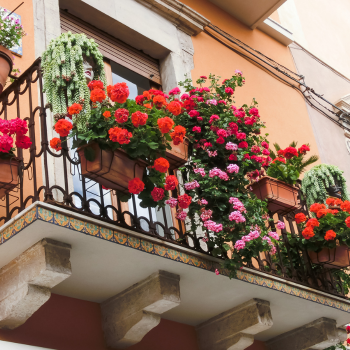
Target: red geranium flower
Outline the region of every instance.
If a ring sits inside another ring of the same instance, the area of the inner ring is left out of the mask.
[[[179,125],[180,126],[175,126],[174,130],[170,135],[173,141],[174,145],[178,145],[183,142],[184,138],[186,134],[186,130],[183,126]]]
[[[113,86],[109,85],[107,88],[108,97],[114,102],[123,103],[125,103],[129,95],[129,90],[127,84],[124,82],[120,83],[118,83]]]
[[[103,82],[99,80],[93,80],[89,82],[88,86],[90,90],[94,90],[96,88],[103,89],[104,87]]]
[[[32,142],[31,143],[30,137],[21,134],[17,134],[16,137],[16,141],[15,143],[18,148],[27,149],[31,146]]]
[[[347,212],[350,213],[350,201],[347,200],[343,202],[340,207],[342,210]]]
[[[306,224],[307,227],[311,227],[311,228],[315,227],[319,227],[319,225],[320,225],[318,220],[316,218],[312,218],[308,220]]]
[[[350,228],[350,216],[345,219],[346,226]]]
[[[248,148],[248,143],[246,141],[242,141],[238,144],[238,148]]]
[[[321,209],[326,209],[325,205],[323,204],[315,203],[310,206],[310,211],[314,213],[316,213]]]
[[[167,117],[165,117],[157,120],[158,126],[160,130],[163,134],[170,132],[174,124],[174,122],[171,118]]]
[[[110,111],[105,111],[103,114],[104,117],[106,118],[110,118],[111,116],[111,115]]]
[[[62,149],[61,145],[61,141],[60,139],[56,137],[56,138],[51,139],[50,142],[50,147],[54,149],[57,152],[61,150]]]
[[[154,162],[154,166],[155,170],[156,170],[162,173],[166,173],[169,168],[170,165],[168,161],[164,158],[160,157],[161,158],[157,158]]]
[[[288,159],[290,159],[294,157],[294,156],[298,156],[298,150],[297,152],[296,148],[292,147],[287,147],[284,151],[284,157]]]
[[[129,112],[128,110],[123,108],[120,108],[115,111],[115,119],[117,123],[124,123],[128,120]]]
[[[165,182],[165,190],[169,191],[170,190],[174,190],[178,184],[178,180],[175,175],[170,175],[166,177]]]
[[[106,97],[105,91],[99,88],[95,88],[95,89],[91,91],[90,96],[90,100],[94,103],[98,102],[101,103]]]
[[[330,240],[334,240],[336,237],[336,233],[332,230],[328,230],[325,235],[325,237],[324,235],[325,240],[329,241]]]
[[[341,199],[337,198],[336,200],[335,198],[334,205],[336,206],[340,206],[343,202]]]
[[[146,99],[145,96],[141,95],[137,95],[139,96],[136,96],[135,100],[137,104],[142,106],[145,99]]]
[[[188,112],[194,109],[195,109],[196,105],[196,104],[192,99],[188,99],[184,101],[183,104],[184,107]]]
[[[318,210],[316,215],[317,215],[318,218],[322,218],[324,216],[329,213],[327,209],[321,209],[319,210]]]
[[[272,163],[276,163],[278,161],[279,162],[286,163],[286,160],[284,158],[280,157],[276,158],[272,161]]]
[[[299,154],[301,154],[305,155],[307,151],[310,151],[310,147],[309,146],[304,144],[304,145],[301,146],[298,150]]]
[[[188,208],[192,201],[192,197],[186,194],[183,195],[179,196],[178,197],[178,203],[181,208],[184,209]]]
[[[130,138],[132,137],[132,133],[125,129],[117,127],[115,127],[110,129],[109,128],[108,134],[109,132],[109,137],[111,141],[120,143],[121,144],[126,144],[130,143]]]
[[[326,204],[330,206],[334,206],[335,199],[333,198],[327,198],[326,200]]]
[[[0,152],[5,153],[9,153],[10,151],[13,146],[13,138],[10,136],[6,134],[0,136]]]
[[[162,106],[167,104],[166,99],[163,97],[165,96],[157,95],[153,98],[153,102],[156,107],[160,109]]]
[[[168,104],[167,108],[173,115],[178,116],[181,112],[182,108],[182,104],[178,101],[172,101]]]
[[[306,227],[302,232],[303,237],[308,240],[309,239],[313,237],[314,236],[315,236],[314,232],[312,228],[313,227]]]
[[[145,184],[138,178],[133,178],[135,179],[130,180],[128,184],[128,188],[129,192],[136,195],[140,193],[144,190]]]
[[[141,126],[146,124],[148,117],[147,113],[143,113],[139,111],[135,111],[137,112],[132,113],[131,120],[134,126],[137,127]]]
[[[61,120],[58,120],[54,127],[56,132],[62,137],[67,137],[70,131],[73,127],[72,123],[64,119],[59,119]]]
[[[306,216],[302,213],[297,213],[295,216],[295,220],[297,224],[299,224],[306,221],[307,220]]]
[[[164,189],[155,187],[151,192],[151,195],[154,201],[156,202],[162,200],[164,197]]]
[[[277,154],[282,157],[284,157],[284,150],[280,150],[282,149],[278,150]]]
[[[28,130],[27,123],[28,122],[19,118],[16,118],[14,119],[9,120],[9,125],[8,123],[9,129],[8,133],[11,135],[14,134],[19,134],[24,135]]]

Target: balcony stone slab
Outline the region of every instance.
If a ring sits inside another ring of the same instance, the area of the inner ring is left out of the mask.
[[[0,328],[5,329],[13,329],[21,325],[50,298],[52,288],[70,276],[71,274],[70,252],[71,246],[67,244],[48,239],[43,239],[25,251],[6,265],[0,269]]]
[[[141,341],[144,336],[151,330],[159,324],[161,317],[160,315],[179,305],[180,303],[180,295],[179,276],[165,271],[158,271],[140,282],[135,284],[113,297],[107,300],[101,304],[102,316],[102,323],[106,341],[108,346],[119,349],[125,348]]]

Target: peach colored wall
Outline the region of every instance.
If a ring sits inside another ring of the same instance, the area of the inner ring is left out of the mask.
[[[34,43],[34,29],[33,6],[32,0],[26,0],[22,6],[15,11],[15,13],[21,16],[22,24],[27,34],[22,40],[23,50],[23,56],[21,57],[14,55],[14,68],[19,68],[23,72],[28,68],[29,68],[36,58],[35,56]],[[28,91],[20,99],[20,115],[21,119],[29,117],[29,102]],[[19,0],[0,0],[0,6],[5,8],[11,11],[18,6],[22,2]],[[35,121],[36,141],[37,150],[40,150],[40,132],[39,117],[37,112]],[[33,186],[32,182],[26,181],[24,187],[24,198],[30,195],[33,195]],[[7,119],[17,118],[16,103],[9,107],[8,110]],[[38,187],[43,183],[41,167],[41,162],[38,160],[36,164],[37,168],[37,175]],[[34,108],[38,102],[37,95],[37,86],[36,84],[32,86],[33,99],[32,99]],[[24,151],[24,157],[26,163],[29,158],[29,151]],[[14,201],[13,206],[19,206],[19,201]],[[3,207],[0,210],[0,217],[3,213]],[[18,197],[19,197],[19,193],[11,193]],[[11,197],[11,202],[13,202],[15,198]],[[9,80],[5,88],[10,84]],[[25,177],[26,179],[28,173],[26,171]],[[0,118],[4,118],[3,114]],[[10,94],[10,99],[13,97]]]
[[[233,75],[236,69],[243,71],[243,75],[246,79],[245,87],[237,89],[235,96],[236,104],[240,105],[245,103],[249,104],[254,96],[259,103],[259,109],[262,120],[266,122],[266,131],[270,134],[269,138],[270,142],[278,142],[282,147],[286,147],[291,141],[296,140],[299,144],[310,143],[312,152],[318,154],[316,143],[303,97],[295,90],[281,82],[271,75],[227,48],[204,33],[193,37],[195,67],[192,72],[192,76],[195,80],[201,75],[207,75],[212,72],[224,79]],[[215,25],[259,51],[287,67],[295,71],[295,68],[289,48],[278,42],[259,30],[251,30],[208,1],[204,0],[183,0],[183,2],[210,20]]]
[[[104,341],[101,325],[101,314],[99,304],[53,294],[48,302],[41,307],[25,324],[14,330],[10,331],[0,330],[0,340],[61,350],[106,350],[108,349]],[[140,343],[130,347],[127,349],[134,350],[164,350],[166,345],[166,350],[197,350],[196,336],[194,327],[162,319],[160,324],[145,336]],[[262,349],[250,349],[253,350],[264,350]]]

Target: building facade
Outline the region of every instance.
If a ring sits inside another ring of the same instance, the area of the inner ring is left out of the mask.
[[[5,113],[10,117],[16,115],[30,120],[30,131],[35,147],[26,153],[25,170],[20,188],[6,197],[1,210],[0,279],[0,345],[11,349],[11,343],[38,348],[62,350],[124,348],[135,350],[188,349],[252,349],[322,349],[347,339],[344,325],[349,322],[350,302],[327,278],[314,276],[310,270],[290,271],[281,263],[266,259],[257,267],[243,267],[232,280],[220,266],[220,259],[214,258],[193,233],[187,237],[186,243],[178,243],[182,228],[167,208],[161,212],[140,208],[136,198],[125,205],[95,184],[81,179],[76,156],[56,157],[47,151],[48,140],[52,137],[53,117],[45,106],[45,98],[41,84],[40,57],[52,39],[64,32],[83,33],[97,42],[104,57],[106,76],[109,83],[128,82],[132,98],[153,86],[168,91],[186,78],[214,74],[224,79],[233,76],[237,69],[243,72],[246,83],[234,96],[237,107],[255,97],[271,143],[287,147],[294,139],[301,144],[309,143],[313,154],[320,155],[322,161],[327,163],[329,154],[324,148],[326,137],[342,136],[342,158],[328,160],[346,170],[347,156],[343,130],[324,117],[321,127],[302,94],[294,88],[314,68],[313,57],[303,51],[293,51],[292,33],[277,21],[276,10],[285,2],[276,0],[243,2],[239,1],[203,0],[28,0],[17,11],[28,34],[23,40],[23,54],[15,58],[15,64],[24,72],[18,82],[12,85],[14,97],[5,90],[0,99]],[[339,95],[346,94],[347,79],[323,66],[324,72],[339,80]],[[12,10],[14,0],[0,0],[0,6]],[[314,90],[326,93],[325,84],[320,83]]]

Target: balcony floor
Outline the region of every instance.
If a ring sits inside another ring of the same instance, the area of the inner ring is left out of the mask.
[[[120,228],[41,202],[36,202],[1,228],[0,268],[41,239],[50,238],[72,245],[71,260],[73,272],[72,276],[54,288],[52,293],[95,302],[100,302],[116,294],[160,269],[180,275],[181,305],[162,315],[163,318],[191,325],[196,325],[216,315],[253,298],[259,298],[270,302],[274,324],[270,329],[259,334],[256,339],[263,341],[322,317],[335,319],[339,327],[349,322],[350,316],[350,301],[277,278],[248,269],[240,270],[236,279],[230,279],[224,275],[215,275],[215,268],[219,268],[219,260],[161,240]]]

